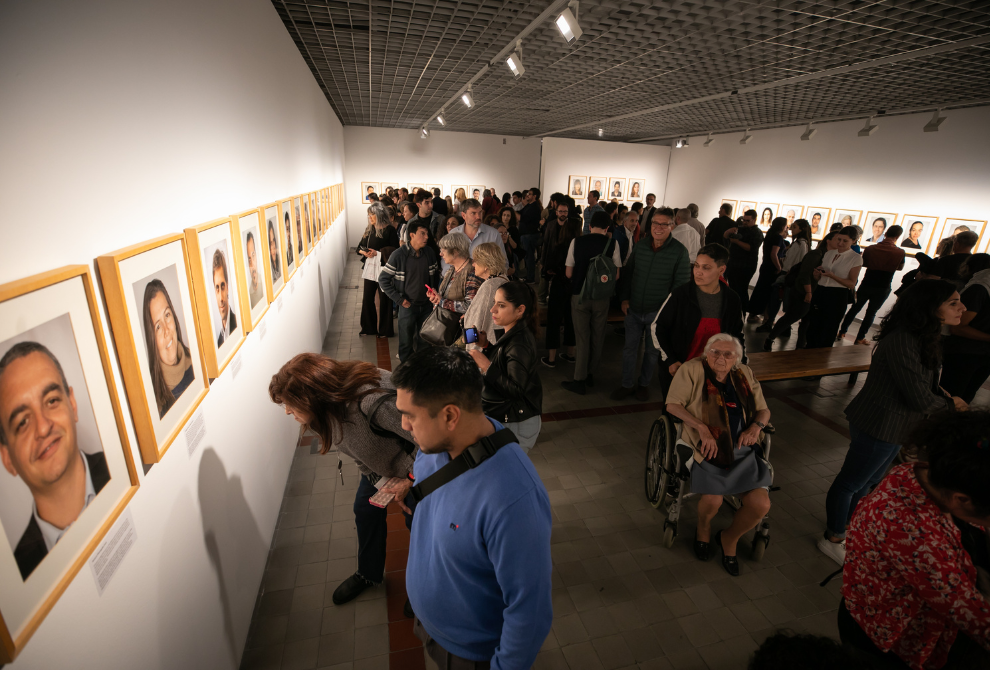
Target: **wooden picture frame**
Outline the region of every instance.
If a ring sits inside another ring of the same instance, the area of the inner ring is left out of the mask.
[[[756,201],[740,199],[737,206],[737,210],[736,219],[741,218],[748,209],[757,210],[759,203]],[[757,212],[757,225],[759,222],[759,212]]]
[[[589,176],[585,189],[585,197],[587,197],[589,192],[597,189],[599,192],[599,200],[606,201],[608,200],[608,178],[603,176]]]
[[[270,304],[283,289],[286,281],[284,274],[285,268],[284,247],[283,243],[284,233],[280,238],[279,219],[279,204],[275,202],[264,205],[259,208],[263,234],[262,240],[268,271],[266,278],[267,292]],[[272,258],[272,244],[275,248],[275,256]],[[269,233],[269,223],[271,223],[271,233]]]
[[[306,254],[309,255],[312,251],[315,241],[313,237],[314,233],[311,204],[311,194],[305,193],[300,195],[302,207],[303,232],[305,236],[305,246]]]
[[[610,177],[607,186],[607,194],[606,201],[610,201],[615,200],[620,202],[625,200],[626,190],[626,178],[620,177]],[[615,188],[617,184],[619,188]]]
[[[27,534],[36,524],[31,508],[31,490],[21,476],[5,479],[0,521],[9,540],[0,539],[0,661],[6,665],[17,657],[137,491],[140,484],[130,446],[99,311],[99,304],[88,265],[71,265],[0,285],[0,358],[21,341],[39,342],[59,360],[63,381],[70,383],[72,410],[65,408],[65,425],[72,429],[78,452],[82,454],[97,493],[59,537],[58,543],[41,555],[34,551],[17,555],[20,541],[9,537]],[[42,356],[40,365],[52,376],[59,376],[58,368]],[[8,371],[21,362],[38,358],[38,351],[13,361]],[[88,454],[83,447],[92,442],[103,450]],[[9,493],[10,484],[26,487],[17,494]],[[16,453],[10,453],[13,467],[20,466]],[[27,521],[27,529],[22,530],[14,517]],[[62,393],[45,389],[44,396]],[[103,468],[96,469],[102,456]],[[17,445],[8,440],[11,450]]]
[[[194,286],[190,274],[191,265],[186,242],[183,234],[171,234],[113,251],[96,259],[121,372],[142,459],[146,464],[158,463],[207,393],[209,386]],[[188,351],[192,381],[178,393],[172,388],[172,402],[156,388],[152,374],[152,341],[147,340],[143,315],[144,301],[156,280],[161,283],[168,297],[169,306],[174,312],[178,346]],[[143,285],[144,291],[139,302],[137,293]],[[171,280],[173,266],[175,281]]]
[[[769,229],[773,220],[778,216],[779,208],[779,203],[759,202],[757,209],[757,225],[762,232],[766,233]],[[771,215],[765,218],[765,214],[768,209]]]
[[[378,182],[368,182],[366,181],[361,183],[361,185],[359,189],[361,197],[361,202],[366,205],[372,202],[369,198],[370,194],[373,193],[380,196],[380,186]]]
[[[294,226],[293,236],[295,240],[295,245],[296,269],[298,269],[308,253],[305,234],[303,228],[301,195],[292,196],[292,210],[291,219]]]
[[[241,317],[245,332],[250,332],[255,329],[268,310],[271,298],[268,293],[271,289],[269,259],[267,255],[267,238],[262,236],[263,232],[259,208],[232,215],[232,227],[237,240],[234,250],[235,268],[237,274],[239,288],[245,292],[241,297]],[[252,262],[252,244],[254,261]]]
[[[298,265],[297,251],[292,216],[292,198],[288,197],[277,202],[279,219],[279,234],[282,245],[284,281],[287,283],[294,273]]]
[[[906,254],[914,256],[920,253],[926,253],[929,244],[936,230],[939,218],[935,216],[928,216],[904,214],[901,219],[900,223],[904,231],[898,244],[900,248],[904,249]],[[920,223],[921,228],[915,236],[918,246],[909,245],[912,237],[912,231],[915,227],[916,223]]]
[[[483,185],[469,185],[468,192],[468,198],[474,198],[480,202],[482,202],[484,197],[484,192],[487,187]],[[475,192],[478,192],[478,196],[474,196]]]
[[[831,223],[830,219],[831,215],[831,208],[808,205],[804,211],[804,219],[806,219],[811,227],[811,242],[820,241],[828,233]],[[815,224],[815,214],[819,215],[818,224]]]
[[[936,252],[938,244],[942,239],[952,235],[957,228],[964,227],[971,231],[975,231],[978,236],[977,242],[973,249],[973,252],[981,252],[979,249],[982,241],[987,221],[983,220],[947,217],[944,218],[941,226],[935,231],[935,235],[931,240],[927,251],[929,255],[934,256]]]
[[[576,200],[583,200],[587,198],[588,184],[588,180],[587,176],[573,175],[569,175],[567,187],[567,195]]]
[[[728,217],[731,219],[736,219],[736,214],[738,201],[734,199],[722,199],[719,204],[716,210],[717,214],[720,210],[722,205],[727,203],[732,206],[732,210]]]
[[[862,211],[860,210],[836,208],[833,212],[833,221],[842,223],[843,227],[848,226],[856,225],[860,226],[860,220],[862,216]],[[845,224],[846,219],[850,220],[850,225]],[[826,229],[826,234],[831,226],[831,222]]]
[[[779,210],[778,215],[787,218],[787,227],[789,230],[795,219],[802,219],[805,206],[792,204],[781,204]],[[789,239],[789,233],[784,236]]]
[[[645,179],[641,178],[628,178],[626,186],[626,197],[629,202],[643,202],[645,206],[645,197],[647,193],[646,188]]]
[[[879,242],[879,240],[874,240],[873,227],[874,222],[882,219],[884,224],[883,228],[884,230],[897,223],[898,213],[892,212],[867,211],[862,226],[863,232],[860,243],[861,247],[864,248]]]
[[[238,240],[232,217],[226,217],[185,229],[185,235],[196,304],[196,312],[202,339],[201,344],[208,377],[213,380],[218,377],[234,357],[247,335],[242,303],[246,293],[241,287],[240,277],[236,275],[235,259],[232,255]],[[226,269],[226,301],[222,284],[217,283],[225,265]],[[221,267],[215,267],[219,253]],[[226,326],[222,319],[226,308]]]

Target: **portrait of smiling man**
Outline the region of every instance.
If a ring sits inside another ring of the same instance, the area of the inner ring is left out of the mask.
[[[69,386],[60,363],[44,345],[34,342],[20,342],[8,350],[0,360],[0,459],[6,471],[24,482],[33,497],[32,515],[14,550],[15,558],[22,577],[26,580],[111,478],[103,451],[85,453],[80,450],[77,437],[78,410],[73,389]]]
[[[262,296],[263,290],[258,268],[258,253],[254,233],[249,231],[246,237],[245,249],[248,268],[248,276],[250,303],[252,310],[260,301]]]
[[[224,253],[219,249],[214,251],[212,262],[212,280],[221,324],[221,328],[217,338],[217,348],[221,347],[225,341],[237,328],[236,314],[231,310],[229,298],[228,272]]]

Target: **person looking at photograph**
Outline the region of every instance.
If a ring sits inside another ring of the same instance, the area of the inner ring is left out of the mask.
[[[544,263],[545,280],[548,280],[545,345],[548,351],[548,356],[541,359],[541,363],[550,368],[555,368],[557,356],[569,362],[575,362],[575,334],[572,320],[570,279],[566,275],[566,261],[571,242],[580,235],[580,218],[568,218],[568,209],[566,205],[559,205],[557,209],[558,220],[552,230],[553,240],[550,240],[549,231],[544,249],[548,254]],[[560,332],[562,325],[564,330],[563,340],[564,350],[570,349],[570,353],[557,353],[561,345],[561,336]]]
[[[495,322],[491,311],[494,303],[495,293],[501,286],[508,282],[506,257],[494,243],[486,243],[478,246],[475,250],[472,262],[475,276],[482,282],[464,315],[462,325],[464,329],[475,328],[479,337],[479,344],[483,345],[485,340],[492,342],[496,341],[496,330],[502,331],[502,327]],[[466,345],[469,350],[475,348],[475,342]],[[514,212],[509,208],[509,212]]]
[[[381,261],[387,261],[395,249],[399,247],[398,235],[391,224],[386,207],[380,202],[374,202],[367,209],[368,225],[355,251],[362,256],[363,275],[363,289],[359,336],[375,335],[380,338],[393,337],[393,328],[392,301],[381,289],[378,281],[381,271]]]
[[[281,278],[281,264],[279,255],[277,231],[272,220],[268,220],[267,225],[267,235],[269,244],[270,264],[273,284]]]
[[[212,262],[212,281],[220,319],[221,327],[217,339],[217,348],[221,347],[227,339],[237,328],[236,314],[230,309],[227,268],[224,253],[218,249],[214,251]]]
[[[183,339],[181,328],[169,295],[160,279],[153,279],[145,288],[143,306],[143,323],[149,369],[159,414],[161,419],[195,378],[190,352]]]
[[[33,496],[32,516],[14,550],[14,556],[23,580],[31,574],[111,478],[103,451],[85,453],[80,450],[77,438],[78,409],[73,389],[69,386],[60,363],[47,347],[35,342],[19,342],[8,350],[0,361],[0,459],[9,474],[22,480]]]
[[[920,221],[914,221],[910,226],[908,236],[900,242],[900,247],[902,248],[921,249],[920,242],[919,243],[925,225]]]
[[[762,246],[762,262],[759,268],[759,275],[753,289],[747,310],[749,314],[749,322],[759,321],[759,315],[765,314],[770,300],[771,289],[782,270],[782,261],[786,251],[785,239],[787,226],[785,217],[776,217],[773,221],[765,236]],[[763,324],[768,321],[764,317]]]
[[[284,220],[286,240],[286,248],[285,253],[287,266],[292,265],[294,261],[293,250],[293,244],[289,212],[284,212]]]
[[[249,277],[249,294],[251,307],[254,308],[261,299],[263,294],[263,288],[261,284],[258,268],[257,252],[255,240],[253,232],[248,232],[246,239],[245,248],[247,256],[247,260]]]

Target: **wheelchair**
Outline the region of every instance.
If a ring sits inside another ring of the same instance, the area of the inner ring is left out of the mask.
[[[653,422],[647,445],[645,477],[645,494],[652,506],[665,511],[663,544],[667,549],[672,546],[678,530],[678,520],[684,501],[693,494],[690,489],[690,470],[694,462],[694,449],[680,438],[683,425],[681,420],[664,412]],[[752,559],[759,562],[762,558],[770,540],[769,512],[756,528],[752,544]],[[769,460],[773,427],[768,424],[764,431],[764,439],[762,457],[770,472],[771,484],[770,491],[777,490],[772,485],[774,473]],[[738,498],[728,495],[723,498],[736,511],[742,506]]]

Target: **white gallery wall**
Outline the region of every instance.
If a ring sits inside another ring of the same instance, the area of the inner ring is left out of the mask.
[[[14,211],[3,221],[0,281],[7,282],[69,264],[92,264],[98,255],[294,194],[342,182],[344,149],[341,126],[269,0],[173,0],[157,2],[51,0],[45,3],[5,2],[0,7],[0,198]],[[267,398],[267,384],[272,374],[294,353],[319,350],[342,271],[345,242],[342,216],[284,289],[261,323],[266,333],[252,332],[239,351],[242,367],[235,378],[230,367],[214,382],[199,410],[205,417],[206,439],[190,452],[181,433],[160,463],[142,469],[104,309],[100,313],[141,485],[129,505],[138,538],[101,597],[88,565],[84,565],[11,668],[236,668],[239,664],[297,438],[298,426]]]
[[[546,137],[543,141],[543,149],[541,175],[541,191],[547,196],[554,192],[567,193],[569,175],[633,178],[645,179],[643,198],[624,200],[629,207],[636,199],[645,202],[645,194],[656,193],[658,205],[663,205],[671,150],[667,147],[592,140],[581,140]],[[583,205],[587,201],[577,201]]]
[[[536,138],[525,139],[518,137],[432,130],[428,138],[422,139],[416,130],[346,126],[343,133],[344,147],[347,160],[344,178],[346,194],[348,245],[356,246],[367,225],[367,204],[362,204],[362,183],[389,183],[410,188],[415,184],[424,185],[429,183],[444,184],[443,196],[452,195],[450,185],[482,185],[495,188],[499,195],[539,185],[540,159],[540,140]]]

